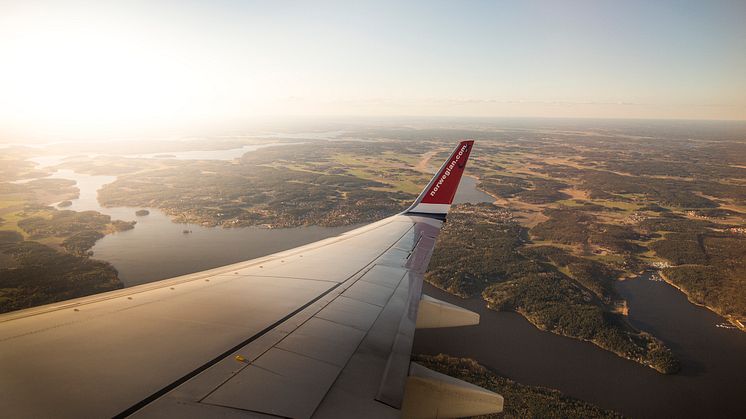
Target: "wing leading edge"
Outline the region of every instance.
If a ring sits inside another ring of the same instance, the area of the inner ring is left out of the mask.
[[[342,235],[285,252],[208,271],[0,316],[0,406],[11,416],[66,417],[94,416],[269,417],[455,417],[496,412],[502,409],[501,396],[409,363],[415,327],[446,327],[479,323],[477,314],[421,295],[422,282],[437,236],[466,165],[473,142],[461,142],[408,211]]]

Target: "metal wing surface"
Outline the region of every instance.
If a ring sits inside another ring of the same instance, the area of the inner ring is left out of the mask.
[[[11,313],[0,316],[0,406],[8,417],[107,417],[118,416],[169,417],[401,417],[448,417],[455,404],[439,407],[425,399],[444,393],[455,394],[461,391],[474,399],[467,410],[456,410],[453,414],[494,411],[503,404],[501,397],[410,364],[410,354],[415,328],[475,324],[473,313],[421,296],[422,279],[473,143],[461,142],[409,211],[335,237],[270,256],[158,282]]]

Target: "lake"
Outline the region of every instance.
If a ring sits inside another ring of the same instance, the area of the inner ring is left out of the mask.
[[[97,176],[81,174],[66,169],[57,171],[49,177],[74,180],[80,191],[78,199],[71,200],[72,205],[63,209],[78,211],[93,210],[109,215],[114,219],[137,222],[134,229],[108,235],[96,242],[91,250],[94,258],[107,261],[116,268],[125,286],[131,286],[204,270],[263,256],[341,234],[358,226],[348,226],[327,228],[315,226],[283,229],[270,229],[257,227],[239,228],[214,228],[188,223],[175,223],[164,213],[156,208],[146,208],[150,213],[146,216],[135,216],[136,210],[144,208],[120,207],[102,207],[97,200],[97,191],[104,185],[117,179],[113,176]]]

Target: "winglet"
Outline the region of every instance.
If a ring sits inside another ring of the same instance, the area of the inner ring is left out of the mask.
[[[444,218],[448,211],[455,195],[463,173],[471,150],[474,142],[473,140],[461,141],[441,167],[437,173],[428,184],[415,201],[405,212],[405,214],[419,214]]]

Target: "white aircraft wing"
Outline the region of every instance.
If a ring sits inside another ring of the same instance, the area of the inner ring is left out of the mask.
[[[411,207],[403,213],[329,239],[270,256],[158,282],[11,313],[0,316],[0,410],[6,417],[251,417],[328,418],[453,417],[501,411],[502,396],[409,363],[415,328],[478,324],[477,314],[421,295],[422,281],[438,234],[465,167],[473,142],[463,141]]]

